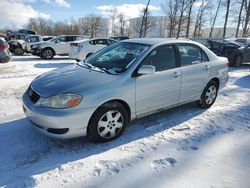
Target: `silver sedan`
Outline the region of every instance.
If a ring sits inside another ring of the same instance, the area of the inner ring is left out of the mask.
[[[228,59],[219,57],[202,45],[191,41],[168,39],[130,39],[114,44],[103,49],[89,57],[85,61],[46,73],[36,78],[31,84],[23,96],[23,108],[26,115],[33,124],[36,129],[49,136],[64,139],[88,135],[93,141],[108,141],[121,135],[129,121],[138,118],[169,108],[194,101],[202,108],[209,108],[215,101],[217,96],[218,90],[224,87],[228,80]]]

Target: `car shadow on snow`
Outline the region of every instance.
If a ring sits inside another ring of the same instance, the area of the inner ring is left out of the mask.
[[[197,107],[195,103],[190,103],[185,105],[157,113],[131,122],[122,136],[119,138],[110,142],[104,143],[91,143],[86,137],[67,140],[59,140],[53,139],[41,134],[32,128],[32,126],[29,121],[25,118],[10,122],[0,124],[0,135],[1,139],[0,146],[0,155],[3,160],[0,161],[0,176],[8,176],[0,180],[0,186],[12,186],[14,185],[9,183],[19,181],[18,184],[23,183],[30,185],[34,184],[31,177],[34,175],[49,171],[59,167],[63,164],[86,158],[93,155],[96,155],[134,141],[148,137],[163,131],[167,131],[169,129],[198,116],[206,111]],[[27,182],[19,182],[21,180]],[[16,176],[18,179],[14,180]]]
[[[155,134],[170,130],[172,135],[172,128],[182,124],[192,123],[192,119],[198,119],[199,124],[198,129],[202,126],[202,130],[193,134],[192,129],[186,132],[188,139],[202,142],[206,140],[219,132],[233,131],[234,127],[241,126],[242,122],[250,122],[248,115],[250,111],[248,103],[244,106],[233,108],[228,111],[220,110],[205,114],[205,119],[203,114],[206,110],[198,108],[195,103],[190,103],[185,105],[157,113],[131,122],[121,137],[117,139],[107,143],[98,144],[90,142],[87,137],[67,140],[55,140],[41,134],[32,128],[32,126],[28,120],[24,118],[9,122],[0,124],[0,154],[1,158],[0,163],[0,186],[13,187],[23,185],[25,187],[34,185],[35,181],[32,176],[58,168],[62,165],[67,163],[72,162],[89,157],[93,155],[97,155],[126,144],[145,138],[147,138]],[[224,89],[218,97],[227,97],[229,93],[232,94],[237,91],[228,91]],[[215,103],[215,107],[223,108],[224,102],[219,100]],[[186,143],[186,138],[177,138],[172,142],[182,142]],[[236,81],[236,83],[245,83],[246,76],[239,79],[244,81]],[[226,125],[229,127],[222,126],[220,125]],[[250,126],[245,129],[250,129]]]
[[[248,76],[245,76],[239,79],[235,82],[235,86],[236,85],[240,87],[250,89],[250,75],[246,75]]]
[[[69,65],[73,65],[75,63],[38,63],[33,66],[36,68],[61,68]]]
[[[42,62],[47,61],[53,61],[66,60],[73,61],[67,57],[62,57],[58,56],[60,57],[57,56],[52,59],[48,59],[48,60],[40,58],[39,56],[13,56],[12,62],[13,61],[18,61],[22,62],[31,61],[44,61]]]

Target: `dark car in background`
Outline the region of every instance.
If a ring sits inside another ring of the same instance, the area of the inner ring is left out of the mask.
[[[7,30],[6,32],[7,36],[19,34],[30,35],[34,35],[38,34],[34,31],[26,29],[21,29],[17,30]]]
[[[11,55],[9,51],[9,46],[7,42],[2,38],[0,38],[0,63],[5,63],[10,61],[11,59]]]
[[[214,40],[208,40],[210,50],[211,50],[216,54],[219,56],[223,56],[228,58],[229,62],[229,65],[232,67],[240,67],[242,63],[249,62],[250,62],[250,38],[230,38],[232,39]]]

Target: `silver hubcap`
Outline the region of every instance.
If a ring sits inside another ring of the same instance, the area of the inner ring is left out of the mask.
[[[213,86],[210,86],[206,92],[205,97],[205,102],[209,105],[213,103],[216,98],[217,92],[217,91],[216,87],[212,85]]]
[[[51,50],[48,50],[44,51],[44,57],[49,58],[53,57],[52,56],[52,54]]]
[[[117,135],[121,130],[123,126],[124,122],[123,116],[122,115],[119,111],[115,110],[111,110],[107,112],[106,112],[100,119],[98,123],[97,130],[99,135],[103,138],[111,138]]]

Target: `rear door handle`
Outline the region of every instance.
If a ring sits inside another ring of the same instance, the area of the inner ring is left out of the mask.
[[[209,70],[211,67],[212,66],[206,65],[204,66],[205,70]]]
[[[175,78],[179,77],[181,74],[180,72],[173,72],[172,76]]]

